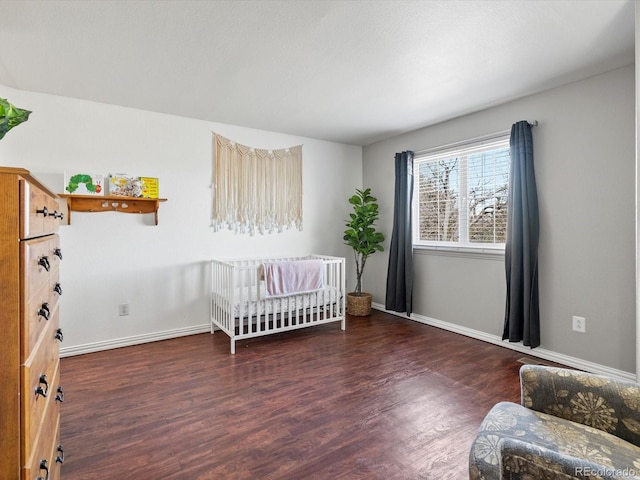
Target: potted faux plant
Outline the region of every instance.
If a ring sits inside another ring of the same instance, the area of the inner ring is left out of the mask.
[[[353,207],[353,211],[350,215],[350,219],[346,223],[347,228],[344,232],[344,243],[353,249],[356,266],[356,290],[347,294],[347,313],[358,316],[366,316],[371,312],[372,294],[362,292],[362,276],[368,257],[378,251],[383,251],[384,235],[374,229],[379,216],[377,199],[371,195],[371,188],[363,190],[356,189],[356,194],[350,197],[348,201]]]

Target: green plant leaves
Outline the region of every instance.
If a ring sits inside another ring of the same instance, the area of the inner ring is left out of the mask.
[[[349,214],[349,219],[345,224],[347,228],[344,232],[343,239],[346,245],[350,246],[354,251],[356,262],[356,274],[357,278],[356,293],[361,294],[361,277],[368,257],[377,251],[385,251],[381,244],[384,240],[384,235],[374,229],[379,216],[379,207],[377,203],[377,198],[371,195],[371,188],[363,190],[356,189],[356,194],[347,199],[353,207],[353,212]]]
[[[9,103],[6,99],[0,98],[0,140],[4,137],[6,133],[14,127],[28,120],[31,111],[18,108]]]

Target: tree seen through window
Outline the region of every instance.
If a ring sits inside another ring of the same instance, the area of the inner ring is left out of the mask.
[[[508,144],[504,140],[500,145],[493,144],[488,147],[455,152],[451,155],[441,154],[434,158],[427,157],[416,161],[415,190],[417,194],[416,216],[417,224],[417,243],[432,244],[458,244],[463,245],[486,244],[504,244],[506,239],[508,186],[510,161]]]

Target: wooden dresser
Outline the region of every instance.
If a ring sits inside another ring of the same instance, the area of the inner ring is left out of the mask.
[[[57,231],[61,218],[57,195],[23,169],[0,167],[0,480],[59,480],[64,455],[59,436],[60,404],[64,399],[64,392],[60,384],[59,345],[63,337],[60,327],[58,305],[62,289],[59,282],[59,264],[62,258]]]

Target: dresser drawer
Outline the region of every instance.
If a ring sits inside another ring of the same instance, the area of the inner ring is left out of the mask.
[[[30,458],[23,462],[24,467],[21,473],[21,480],[35,480],[39,479],[58,480],[61,478],[61,466],[64,461],[64,454],[62,445],[60,443],[59,426],[60,422],[58,412],[52,412],[53,414],[48,416],[43,424],[43,429],[32,449]]]
[[[26,297],[32,292],[39,290],[41,284],[47,281],[47,277],[55,276],[57,278],[63,256],[58,234],[22,241],[20,244],[20,253],[22,261],[23,282],[23,290]]]
[[[23,324],[23,328],[21,350],[21,362],[24,363],[32,356],[34,351],[41,341],[42,335],[49,335],[53,338],[55,331],[59,326],[59,312],[57,294],[50,289],[50,284],[46,283],[38,293],[34,294],[23,310],[22,314]],[[46,332],[51,326],[54,333],[50,331]]]
[[[44,284],[48,284],[50,280],[50,274],[58,271],[59,264],[52,254],[52,240],[55,238],[54,246],[58,244],[58,236],[53,237],[45,237],[24,241],[20,243],[23,277],[23,295],[25,299],[30,299],[32,294],[38,293]]]
[[[58,211],[59,207],[58,200],[36,186],[31,184],[25,180],[20,180],[20,238],[24,239],[36,237],[48,234],[57,231],[60,223],[61,217]]]
[[[52,338],[48,338],[52,330],[48,330],[38,349],[22,368],[22,398],[21,413],[22,445],[25,459],[30,457],[32,448],[36,441],[46,418],[54,412],[59,415],[60,403],[57,399],[63,400],[64,395],[59,384],[59,351],[58,342]]]

